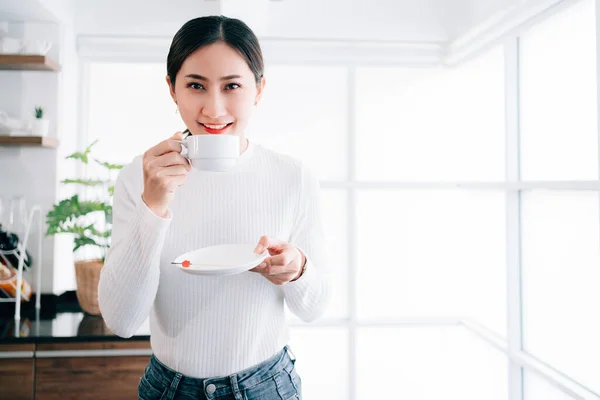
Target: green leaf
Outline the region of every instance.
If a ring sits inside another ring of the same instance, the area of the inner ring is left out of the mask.
[[[107,181],[88,179],[66,179],[62,181],[61,182],[61,183],[66,184],[80,184],[86,186],[96,186],[104,183]]]
[[[76,152],[66,157],[67,159],[71,159],[80,160],[84,163],[87,164],[89,160],[88,156],[91,151],[92,147],[99,141],[97,140],[96,140],[90,144],[84,151],[85,152]]]
[[[97,243],[94,239],[87,237],[76,237],[74,241],[75,247],[74,245],[73,252],[74,252],[78,250],[80,248],[84,246],[90,245],[94,246],[103,247],[103,246]]]
[[[109,238],[111,235],[111,229],[104,231],[100,231],[95,228],[93,224],[85,226],[75,224],[68,226],[63,224],[57,228],[55,233],[69,233],[80,236],[85,237],[90,237],[95,236],[99,238]]]
[[[119,164],[112,164],[107,162],[103,162],[97,159],[94,160],[99,164],[103,166],[109,170],[119,170],[123,168],[123,165]]]
[[[70,198],[65,199],[54,205],[52,209],[46,214],[46,221],[48,225],[47,235],[55,234],[71,227],[76,226],[77,219],[93,212],[100,211],[107,213],[112,214],[112,206],[98,201],[86,201],[80,202],[77,193]]]
[[[74,195],[55,204],[46,216],[47,230],[46,235],[65,233],[73,235],[75,242],[73,252],[85,246],[95,246],[101,248],[103,260],[108,249],[112,231],[112,206],[108,200],[114,195],[114,181],[86,178],[79,179],[66,179],[61,182],[65,184],[73,184],[91,187],[102,185],[102,189],[106,191],[105,199],[100,201],[80,201],[79,195]],[[104,162],[90,156],[93,147],[99,140],[95,140],[82,152],[76,152],[68,156],[67,159],[79,160],[86,164],[92,159],[110,172],[122,169],[123,165]],[[93,213],[104,213],[103,230],[98,229],[96,223],[89,223],[95,220],[94,216],[87,217]]]
[[[109,229],[105,231],[100,231],[95,228],[93,224],[88,226],[86,231],[91,235],[96,236],[100,238],[109,238],[111,235],[111,230]]]
[[[84,201],[79,203],[79,208],[82,215],[97,211],[108,211],[112,212],[112,206],[99,201]]]

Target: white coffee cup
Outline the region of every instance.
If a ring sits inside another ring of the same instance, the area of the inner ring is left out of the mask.
[[[193,167],[199,170],[208,171],[226,172],[236,166],[238,158],[240,154],[240,140],[238,136],[226,134],[202,134],[198,135],[189,135],[180,142],[182,146],[181,154],[188,159]]]

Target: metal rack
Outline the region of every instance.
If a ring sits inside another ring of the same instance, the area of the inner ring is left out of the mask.
[[[35,307],[38,314],[41,307],[40,295],[41,295],[41,275],[43,263],[42,258],[43,219],[40,206],[36,205],[31,207],[25,221],[25,228],[24,233],[18,245],[17,249],[6,251],[0,250],[0,257],[7,265],[17,269],[17,292],[15,298],[10,297],[1,287],[0,291],[4,292],[8,298],[0,298],[0,302],[16,302],[14,318],[16,330],[20,324],[21,314],[21,307],[22,295],[21,291],[23,280],[23,271],[30,269],[25,264],[26,251],[35,215],[37,212],[38,218],[38,236],[36,266],[35,292],[36,300]],[[17,256],[18,262],[17,266],[11,264],[5,256],[12,255]]]

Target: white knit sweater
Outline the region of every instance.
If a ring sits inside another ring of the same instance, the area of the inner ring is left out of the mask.
[[[227,375],[260,363],[273,355],[287,343],[289,336],[284,309],[284,301],[290,311],[306,322],[313,321],[323,313],[330,296],[330,284],[327,272],[319,209],[319,183],[300,162],[249,141],[249,146],[240,156],[238,166],[232,171],[224,173],[193,170],[188,173],[187,182],[177,190],[167,218],[159,218],[142,202],[143,178],[141,155],[120,171],[115,188],[112,244],[101,273],[98,296],[101,312],[109,329],[119,336],[131,338],[149,316],[152,350],[163,363],[187,376],[202,378]],[[296,245],[307,257],[307,267],[303,276],[296,281],[281,285],[273,284],[258,273],[248,272],[232,276],[200,276],[188,274],[171,264],[175,257],[185,252],[212,245],[246,243],[257,244],[262,235],[273,236]]]

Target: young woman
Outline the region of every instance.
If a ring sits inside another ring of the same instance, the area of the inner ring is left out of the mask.
[[[323,240],[319,212],[318,181],[300,162],[248,140],[245,135],[246,127],[265,86],[262,53],[256,36],[243,21],[219,16],[190,19],[174,36],[167,58],[167,84],[184,123],[191,135],[224,134],[239,136],[240,154],[236,168],[227,172],[210,172],[193,169],[181,154],[181,131],[136,158],[120,172],[114,192],[112,244],[102,271],[99,286],[100,309],[108,327],[117,335],[131,338],[148,316],[150,320],[152,356],[138,387],[139,399],[205,399],[267,400],[301,399],[301,380],[294,368],[295,359],[287,344],[289,337],[283,305],[304,321],[313,321],[323,313],[330,295],[330,285],[323,256]],[[188,274],[170,264],[178,255],[202,247],[231,243],[257,243],[255,253],[270,252],[265,262],[248,272],[232,276],[201,276]]]

